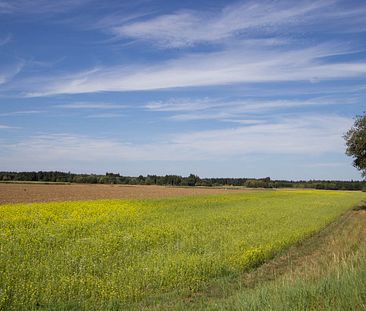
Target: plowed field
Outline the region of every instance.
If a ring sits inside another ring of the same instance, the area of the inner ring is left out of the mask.
[[[22,203],[39,202],[62,201],[90,200],[103,199],[132,199],[159,198],[179,196],[217,194],[234,193],[246,191],[251,191],[246,189],[234,190],[212,188],[185,188],[175,187],[153,186],[112,185],[99,185],[67,184],[63,185],[57,184],[23,184],[0,184],[0,204],[9,203]]]

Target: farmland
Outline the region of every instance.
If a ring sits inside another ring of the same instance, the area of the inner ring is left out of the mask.
[[[366,197],[362,192],[348,192],[304,190],[281,191],[233,192],[229,194],[217,194],[182,197],[108,200],[0,205],[0,309],[41,309],[64,310],[84,309],[106,310],[154,308],[166,310],[169,300],[181,301],[204,292],[220,280],[229,279],[235,283],[242,276],[289,247],[319,231]],[[238,304],[238,297],[231,302]]]
[[[113,185],[71,184],[53,184],[31,183],[0,183],[0,204],[9,203],[23,203],[38,202],[61,201],[93,200],[100,199],[135,199],[160,198],[193,195],[225,194],[229,191],[245,192],[252,191],[251,189],[230,187],[232,189],[218,188],[188,187],[179,187],[147,186]]]

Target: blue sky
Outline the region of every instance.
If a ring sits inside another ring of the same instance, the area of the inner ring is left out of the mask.
[[[54,170],[102,173],[108,171],[119,172],[125,175],[154,174],[197,174],[202,177],[270,177],[278,179],[360,179],[360,174],[351,165],[352,160],[344,155],[345,146],[342,136],[353,123],[353,117],[366,111],[366,1],[323,0],[319,1],[120,1],[72,0],[58,1],[36,0],[0,0],[0,170]]]

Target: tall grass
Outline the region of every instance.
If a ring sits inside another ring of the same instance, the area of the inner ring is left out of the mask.
[[[245,311],[264,310],[280,311],[284,310],[299,311],[315,310],[320,311],[366,310],[366,219],[366,211],[361,210],[348,213],[332,226],[321,234],[317,235],[298,246],[293,247],[283,255],[269,262],[257,270],[244,275],[236,281],[241,287],[236,286],[232,280],[215,281],[225,290],[215,297],[209,291],[194,301],[189,303],[175,302],[174,310],[241,310]],[[255,286],[250,286],[247,281],[252,276],[255,281]]]
[[[266,260],[282,249],[316,232],[366,196],[362,193],[326,191],[270,191],[264,192],[155,200],[124,200],[7,205],[0,206],[0,308],[17,310],[42,309],[76,309],[99,310],[140,307],[143,300],[159,300],[161,295],[183,296],[201,290],[214,278],[227,276],[234,277]]]
[[[359,311],[366,310],[366,299],[365,295],[366,281],[366,262],[364,253],[346,264],[339,266],[337,271],[318,279],[312,280],[306,280],[299,278],[292,282],[277,283],[262,286],[255,290],[244,291],[223,302],[204,307],[191,308],[195,310],[240,310],[251,311],[257,310],[280,311],[284,310],[299,311],[319,311],[323,310],[332,311]],[[187,309],[187,306],[182,309]]]

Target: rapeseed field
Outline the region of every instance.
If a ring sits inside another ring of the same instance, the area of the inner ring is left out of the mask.
[[[184,197],[155,200],[114,200],[0,205],[0,309],[9,310],[109,310],[128,309],[133,307],[142,308],[142,302],[157,300],[164,295],[183,295],[196,292],[209,284],[212,279],[223,276],[235,276],[258,265],[290,245],[310,235],[324,227],[365,197],[365,193],[353,192],[302,190],[281,190],[206,196],[202,197]]]

